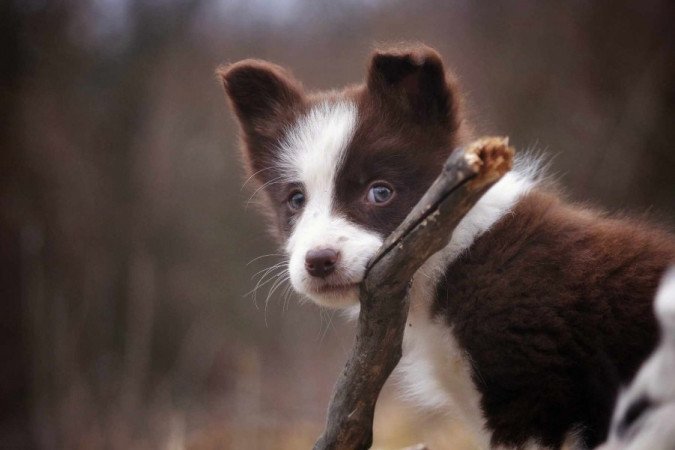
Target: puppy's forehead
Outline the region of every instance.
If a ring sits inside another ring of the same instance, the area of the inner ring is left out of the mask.
[[[328,100],[321,100],[315,104],[288,129],[280,144],[279,161],[282,176],[289,182],[299,182],[304,183],[308,190],[328,185],[334,181],[335,174],[342,164],[347,149],[352,140],[358,121],[358,110],[355,102],[348,99],[339,98]]]

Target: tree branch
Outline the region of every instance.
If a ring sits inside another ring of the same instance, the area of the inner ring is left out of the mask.
[[[372,427],[375,405],[382,387],[400,359],[403,334],[409,307],[408,290],[414,274],[425,261],[448,243],[456,226],[487,190],[511,168],[514,152],[505,138],[485,138],[474,142],[465,148],[455,150],[447,160],[440,175],[402,223],[386,240],[370,263],[360,289],[361,306],[356,337],[352,352],[336,385],[329,409],[326,429],[314,446],[314,450],[343,449],[368,449],[372,443]]]

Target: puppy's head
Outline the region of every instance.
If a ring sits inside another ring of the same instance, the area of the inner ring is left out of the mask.
[[[438,53],[426,47],[375,52],[371,59],[365,83],[338,91],[308,93],[292,75],[281,67],[260,60],[244,60],[218,70],[241,127],[244,159],[247,172],[258,184],[275,231],[289,257],[289,276],[294,289],[319,304],[332,307],[350,306],[358,301],[358,284],[363,278],[367,264],[387,236],[404,218],[439,173],[443,162],[459,142],[464,127],[459,112],[459,101],[454,82],[446,73]]]

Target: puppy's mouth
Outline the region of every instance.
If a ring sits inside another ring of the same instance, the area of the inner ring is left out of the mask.
[[[342,283],[336,284],[326,283],[319,286],[314,287],[314,291],[319,294],[323,294],[338,295],[345,294],[355,289],[358,289],[359,283]]]
[[[317,278],[309,277],[304,280],[304,287],[307,293],[320,296],[339,297],[343,295],[353,296],[354,292],[358,292],[358,288],[361,281],[361,277],[351,276],[337,269],[337,271],[325,278]]]
[[[359,282],[355,282],[351,280],[324,280],[321,282],[310,283],[304,286],[305,294],[317,304],[331,308],[340,308],[350,306],[358,303],[359,295]]]

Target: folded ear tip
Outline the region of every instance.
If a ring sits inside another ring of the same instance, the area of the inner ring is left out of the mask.
[[[225,90],[229,93],[232,86],[232,81],[236,79],[242,72],[244,72],[249,65],[246,60],[244,60],[229,64],[223,64],[217,67],[215,72],[217,77],[223,84]]]
[[[257,59],[245,59],[229,64],[224,64],[217,67],[216,74],[224,83],[232,82],[242,77],[265,77],[290,78],[290,76],[282,67],[268,61]]]
[[[227,75],[229,71],[230,65],[224,64],[218,66],[215,70],[215,75],[217,79],[225,84],[226,84],[227,80]]]
[[[389,84],[400,82],[406,77],[415,73],[427,72],[432,74],[441,80],[445,78],[442,60],[439,54],[433,48],[420,44],[413,45],[399,46],[387,49],[381,49],[375,50],[371,59],[369,81],[370,86],[376,86],[382,78]]]
[[[252,59],[245,59],[234,63],[219,65],[216,70],[216,75],[226,84],[242,75],[249,75],[249,74],[261,71],[266,70],[265,65],[273,65],[264,61]]]
[[[442,63],[441,57],[435,49],[424,44],[409,44],[407,45],[397,46],[389,48],[380,49],[376,49],[373,54],[372,59],[373,63],[378,65],[383,62],[400,61],[406,61],[410,64],[416,66],[421,66],[430,62],[435,63]]]

